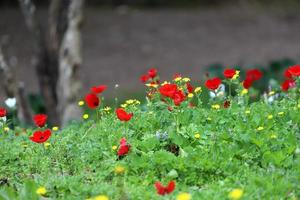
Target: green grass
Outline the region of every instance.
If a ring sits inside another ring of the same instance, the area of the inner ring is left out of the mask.
[[[41,198],[35,193],[37,187],[44,186],[47,190],[46,197],[50,199],[84,199],[103,194],[107,195],[111,199],[152,199],[175,199],[180,192],[187,192],[191,194],[193,199],[228,199],[228,193],[235,188],[241,188],[244,192],[243,199],[295,199],[300,197],[300,157],[299,102],[289,98],[283,98],[270,105],[261,101],[245,106],[233,102],[230,108],[217,110],[203,107],[187,108],[187,102],[183,103],[180,107],[171,112],[166,109],[166,105],[160,102],[150,103],[141,109],[137,106],[131,106],[127,109],[134,113],[134,117],[126,124],[117,120],[114,112],[108,113],[103,113],[100,121],[89,120],[71,125],[58,132],[54,132],[49,141],[51,145],[45,149],[43,144],[32,143],[28,138],[32,131],[28,131],[16,136],[13,131],[0,134],[0,199],[37,199]],[[172,194],[162,197],[157,195],[154,186],[154,181],[161,181],[165,184],[171,180],[176,180],[176,189]],[[112,150],[112,146],[117,145],[122,137],[126,137],[132,147],[128,155],[121,160],[117,159],[116,150]],[[156,132],[164,132],[168,133],[168,139],[164,141],[157,139]],[[178,156],[169,151],[169,146],[175,144],[180,147]],[[114,174],[115,166],[122,166],[126,168],[125,174]],[[197,132],[201,135],[200,140],[193,137]],[[273,114],[273,119],[266,119],[269,114]],[[257,127],[264,127],[260,132]],[[247,115],[246,110],[251,111]]]

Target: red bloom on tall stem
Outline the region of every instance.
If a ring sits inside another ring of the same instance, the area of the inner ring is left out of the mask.
[[[162,86],[159,89],[159,91],[161,95],[166,97],[173,98],[174,95],[177,90],[177,85],[175,84],[166,84]]]
[[[0,117],[5,117],[7,114],[7,112],[5,108],[1,107],[0,108]]]
[[[146,83],[149,79],[150,77],[146,74],[147,75],[143,75],[140,77],[140,81],[143,83]]]
[[[186,85],[187,89],[189,93],[193,93],[194,89],[190,82],[187,82]]]
[[[157,76],[157,69],[153,68],[152,68],[148,70],[148,73],[149,77],[154,78]]]
[[[118,156],[123,156],[127,154],[128,154],[129,151],[131,146],[132,145],[128,144],[126,138],[122,138],[120,141],[120,146],[118,152],[117,151]]]
[[[236,72],[236,70],[234,69],[225,69],[223,73],[224,77],[228,79],[232,79]]]
[[[249,79],[245,79],[243,82],[243,86],[245,89],[249,89],[252,85],[253,83],[253,81]]]
[[[33,118],[35,125],[39,127],[44,127],[47,121],[48,117],[47,115],[43,114],[36,114]]]
[[[288,68],[288,73],[290,73],[293,77],[297,77],[300,76],[300,65],[295,65]]]
[[[32,134],[34,135],[30,137],[30,141],[31,140],[36,143],[43,143],[47,141],[50,137],[51,135],[51,131],[48,129],[44,131],[36,131]]]
[[[213,90],[214,90],[218,89],[220,85],[222,82],[222,80],[220,78],[216,77],[215,78],[209,79],[206,81],[205,85],[208,89]]]
[[[286,80],[282,83],[281,87],[283,91],[287,91],[291,88],[295,87],[296,85],[296,84],[295,80]]]
[[[185,100],[185,96],[183,92],[181,90],[177,90],[174,94],[172,99],[173,99],[174,104],[177,106],[178,106]]]
[[[132,118],[133,114],[134,113],[127,113],[124,109],[120,108],[116,109],[116,114],[119,120],[122,121],[128,121]]]
[[[97,94],[99,94],[106,90],[107,86],[105,85],[98,85],[100,86],[95,86],[91,88],[91,92]]]
[[[93,93],[90,93],[85,96],[85,101],[88,107],[92,109],[94,109],[98,107],[100,103],[100,100],[97,95]]]
[[[262,78],[263,74],[260,70],[256,69],[250,69],[252,70],[248,70],[246,73],[246,79],[250,80],[251,81],[256,81]]]
[[[170,181],[167,186],[164,186],[158,181],[154,183],[156,190],[158,194],[163,196],[164,195],[172,193],[175,189],[176,185],[175,186],[175,181]]]

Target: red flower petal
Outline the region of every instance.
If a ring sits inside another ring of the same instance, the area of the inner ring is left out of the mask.
[[[100,86],[95,86],[91,88],[91,92],[94,93],[99,94],[106,90],[107,86],[105,85],[98,85]]]
[[[96,94],[92,93],[90,93],[85,96],[85,101],[88,107],[92,109],[94,109],[98,107],[100,103],[100,99],[98,98]]]
[[[5,108],[1,107],[0,108],[0,117],[5,117],[7,114],[7,112]]]
[[[220,85],[222,82],[222,80],[220,78],[216,77],[211,79],[210,79],[206,81],[205,85],[208,89],[213,90],[214,90],[218,89]]]
[[[41,131],[36,131],[32,134],[34,135],[30,137],[30,141],[31,140],[36,143],[43,143],[47,141],[50,137],[51,136],[51,132],[48,128],[47,130],[43,131],[45,132]]]
[[[224,77],[228,79],[232,79],[236,72],[236,70],[234,69],[225,69],[223,73]]]
[[[133,114],[134,113],[127,113],[124,109],[120,108],[116,109],[116,114],[119,120],[122,121],[128,121],[132,118]]]
[[[263,75],[261,71],[257,69],[250,69],[252,70],[248,70],[246,73],[246,79],[247,79],[251,81],[256,81],[262,78]]]
[[[153,78],[157,76],[157,69],[153,68],[149,69],[148,73],[149,77]]]
[[[172,193],[175,189],[175,181],[170,181],[168,185],[165,189],[166,193],[168,194]]]
[[[36,126],[40,127],[44,127],[48,118],[48,116],[44,114],[36,114],[33,118],[33,120]]]
[[[146,83],[149,79],[150,77],[147,75],[143,75],[140,77],[140,81],[143,83]]]

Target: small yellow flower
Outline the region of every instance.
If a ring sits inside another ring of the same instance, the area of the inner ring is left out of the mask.
[[[176,200],[191,200],[191,195],[189,193],[183,192],[184,193],[179,193],[181,194],[177,195]]]
[[[27,148],[28,146],[25,142],[24,144],[23,142],[22,147]]]
[[[176,81],[174,82],[179,82],[182,78],[183,77],[178,77],[174,79]]]
[[[161,85],[162,86],[170,83],[168,81],[164,81]]]
[[[105,195],[101,195],[94,197],[93,200],[109,200],[109,197]]]
[[[150,87],[157,88],[158,86],[158,84],[153,83],[144,84],[148,87]]]
[[[300,109],[300,102],[297,107]]]
[[[130,99],[126,101],[126,104],[133,104],[134,102],[134,100]]]
[[[11,129],[8,127],[4,127],[4,131],[7,132]]]
[[[284,112],[279,112],[278,115],[281,116],[285,114]]]
[[[123,108],[126,108],[127,106],[126,102],[125,104],[121,104],[122,109]]]
[[[111,109],[111,107],[107,106],[104,108],[104,111],[109,112]]]
[[[215,104],[211,106],[212,108],[217,110],[220,109],[220,105],[216,104]]]
[[[53,127],[52,128],[53,131],[58,131],[59,129],[59,127],[57,126],[55,126]]]
[[[202,92],[202,88],[200,87],[196,87],[194,91],[196,93],[201,93]]]
[[[277,138],[277,135],[276,134],[272,134],[271,133],[270,138],[275,139]]]
[[[259,131],[265,130],[264,129],[264,127],[261,126],[256,129]]]
[[[189,82],[190,80],[190,78],[186,77],[182,79],[184,82]]]
[[[114,170],[114,171],[116,174],[120,174],[124,173],[126,169],[124,168],[126,167],[120,166],[116,166]]]
[[[134,103],[138,105],[140,104],[140,101],[138,100],[134,100]]]
[[[112,150],[116,150],[117,148],[117,146],[115,144],[113,147],[112,145]]]
[[[270,91],[268,95],[271,96],[275,94],[275,92],[274,91]]]
[[[84,118],[82,119],[88,119],[89,117],[89,115],[88,114],[84,114],[82,117]]]
[[[250,110],[246,110],[245,113],[246,114],[250,114],[252,112]]]
[[[197,139],[200,139],[201,135],[198,133],[193,136]]]
[[[209,121],[213,120],[209,117],[207,117],[207,120]]]
[[[42,195],[44,195],[48,192],[47,191],[45,187],[40,187],[36,190],[36,194],[44,196]]]
[[[273,119],[273,115],[270,114],[270,116],[269,114],[267,118],[269,119]]]
[[[188,98],[193,98],[194,96],[194,94],[193,93],[189,93],[188,96]]]
[[[243,95],[248,94],[248,89],[243,89],[241,93]]]
[[[50,146],[52,145],[48,142],[45,142],[44,145],[45,149],[48,149],[49,145]]]
[[[235,79],[239,78],[240,71],[238,70],[236,70],[235,74],[232,78],[232,80],[237,80]]]
[[[233,200],[238,200],[242,198],[240,197],[242,197],[244,192],[243,191],[242,189],[234,189],[229,193],[228,197]]]
[[[78,106],[83,106],[85,104],[84,101],[82,101],[82,100],[78,102]]]

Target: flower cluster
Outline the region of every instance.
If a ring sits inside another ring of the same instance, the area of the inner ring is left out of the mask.
[[[33,120],[35,124],[39,129],[40,130],[35,131],[31,137],[30,135],[30,140],[31,140],[36,143],[43,143],[47,141],[50,137],[52,133],[50,129],[47,129],[47,127],[45,127],[48,117],[47,115],[43,114],[38,114],[33,117]]]
[[[296,78],[300,77],[300,65],[293,65],[295,66],[290,66],[289,68],[285,70],[284,75],[284,77],[287,79],[282,83],[281,87],[283,91],[287,91],[291,88],[294,88],[296,85]]]

